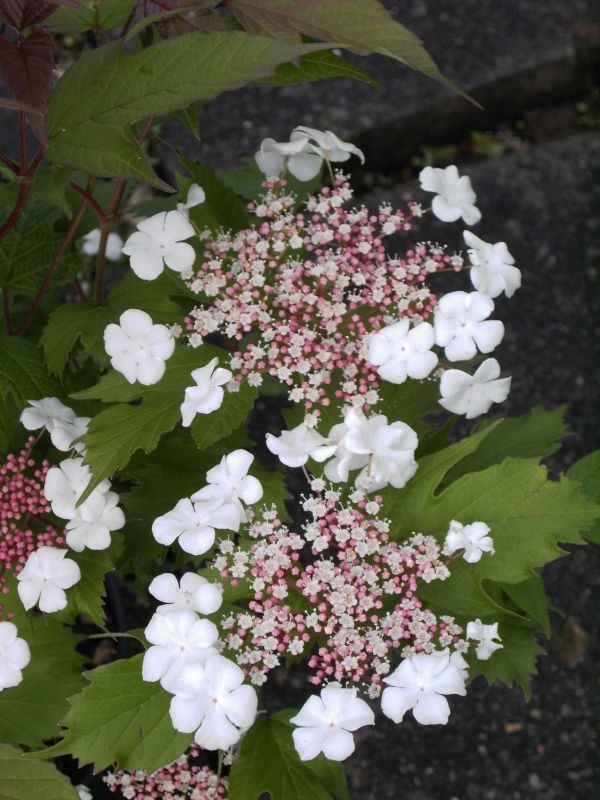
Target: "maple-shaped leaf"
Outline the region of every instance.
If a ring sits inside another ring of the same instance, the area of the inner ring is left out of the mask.
[[[20,32],[43,21],[48,17],[60,6],[68,6],[74,8],[81,8],[80,0],[1,0],[0,5],[0,19],[16,30]]]

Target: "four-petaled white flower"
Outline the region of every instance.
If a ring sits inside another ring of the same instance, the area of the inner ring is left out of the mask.
[[[218,610],[222,603],[222,585],[210,582],[198,574],[191,572],[186,572],[178,582],[176,577],[170,573],[162,574],[154,578],[149,587],[148,592],[164,604],[157,607],[157,613],[168,613],[175,610],[189,610],[206,615],[211,614]]]
[[[31,656],[29,647],[26,641],[18,637],[17,627],[11,622],[3,620],[0,624],[0,692],[7,688],[14,687],[20,684],[22,680],[22,670],[29,664]]]
[[[106,258],[111,261],[117,261],[121,256],[123,249],[123,240],[118,234],[111,232],[108,236],[106,243],[105,254]],[[82,252],[88,256],[93,256],[98,253],[101,236],[101,232],[99,227],[87,233],[83,238]]]
[[[145,652],[142,667],[142,676],[144,681],[152,682],[159,681],[167,691],[172,691],[176,679],[182,668],[191,662],[204,662],[216,654],[215,645],[218,639],[218,630],[211,621],[198,618],[194,612],[187,610],[175,610],[168,613],[155,613],[144,631],[145,636],[152,646]]]
[[[326,445],[326,440],[313,428],[309,428],[304,422],[290,430],[283,430],[279,437],[267,432],[266,437],[266,446],[273,454],[277,455],[280,461],[287,466],[294,468],[303,466],[313,454]]]
[[[352,144],[341,140],[331,131],[322,131],[305,126],[297,126],[292,134],[292,140],[297,136],[308,137],[311,141],[311,147],[313,151],[323,158],[331,162],[345,162],[353,155],[357,156],[364,165],[365,159],[364,154],[359,148]]]
[[[263,495],[263,489],[259,480],[247,473],[254,459],[253,455],[244,449],[238,449],[223,457],[220,463],[208,470],[206,474],[207,485],[196,492],[192,495],[191,500],[210,504],[221,503],[228,508],[232,506],[237,510],[239,525],[247,520],[247,515],[242,502],[247,505],[252,505],[260,500]],[[229,529],[237,531],[238,527]]]
[[[89,483],[91,476],[89,467],[83,464],[83,457],[63,460],[58,467],[51,468],[46,475],[44,489],[44,495],[51,504],[52,512],[63,519],[73,519],[77,514],[77,503]],[[105,494],[110,488],[110,482],[105,478],[94,490],[95,494]]]
[[[445,356],[451,361],[467,360],[473,358],[478,350],[483,353],[491,353],[500,343],[504,334],[504,324],[500,321],[487,319],[494,310],[494,302],[489,296],[480,292],[468,292],[456,291],[445,295],[440,299],[434,322],[436,343],[445,348]]]
[[[308,151],[309,141],[307,136],[296,135],[292,134],[291,141],[287,142],[277,142],[271,138],[264,139],[255,155],[256,164],[266,177],[277,177],[286,167],[295,178],[301,181],[309,181],[319,173],[322,163],[322,157],[316,153]]]
[[[475,225],[481,218],[481,213],[475,205],[477,197],[472,188],[469,176],[459,176],[458,169],[454,164],[445,168],[425,167],[419,174],[420,185],[423,190],[436,193],[432,203],[432,210],[435,216],[444,222],[453,222],[462,217],[466,225]]]
[[[237,506],[231,503],[223,505],[222,498],[217,498],[211,501],[193,502],[188,498],[182,498],[170,512],[155,519],[152,525],[152,533],[156,541],[164,545],[171,545],[177,539],[180,546],[184,551],[193,555],[201,555],[210,550],[214,543],[216,533],[215,529],[239,530],[240,518]]]
[[[27,611],[37,603],[41,611],[51,613],[61,610],[66,607],[67,601],[65,590],[76,584],[81,578],[80,568],[76,562],[66,557],[68,550],[45,546],[41,546],[38,550],[31,552],[24,567],[17,576],[19,597]]]
[[[412,708],[414,719],[421,724],[447,724],[450,712],[449,705],[445,695],[455,694],[466,695],[465,683],[467,664],[458,652],[451,654],[448,649],[427,654],[420,653],[405,659],[399,665],[384,681],[388,686],[384,689],[381,699],[383,713],[397,723],[401,722],[406,712]]]
[[[66,543],[73,551],[80,552],[86,548],[98,551],[106,549],[111,545],[111,531],[121,530],[125,523],[125,517],[123,511],[118,507],[119,497],[113,491],[99,492],[96,488],[85,501],[75,509],[75,513],[66,524]]]
[[[418,437],[411,427],[400,421],[388,424],[387,417],[381,415],[366,417],[360,410],[352,409],[347,412],[343,423],[332,428],[329,437],[330,443],[337,443],[337,448],[333,459],[325,465],[325,476],[333,482],[347,482],[349,471],[359,468],[363,468],[356,480],[356,486],[372,491],[391,485],[395,488],[402,488],[415,473],[417,469],[414,453],[418,444]]]
[[[177,204],[177,210],[189,217],[189,209],[201,204],[205,202],[206,196],[202,187],[195,183],[190,185],[188,190],[185,202]]]
[[[328,760],[341,761],[349,757],[354,751],[355,745],[352,733],[365,725],[373,725],[375,721],[373,712],[366,702],[357,696],[357,690],[353,688],[346,688],[330,685],[322,690],[320,696],[314,695],[309,698],[297,714],[289,720],[298,727],[292,733],[294,744],[301,760],[305,761],[313,759],[322,751]]]
[[[175,271],[185,275],[190,274],[195,258],[194,248],[184,241],[195,235],[195,231],[186,214],[177,210],[160,212],[137,224],[138,230],[129,236],[123,248],[123,253],[130,256],[131,268],[137,276],[144,280],[154,280],[164,271],[164,265]]]
[[[521,272],[514,264],[514,258],[508,250],[506,243],[502,242],[492,244],[484,241],[469,231],[465,231],[463,235],[469,249],[468,251],[472,266],[469,272],[473,286],[479,291],[493,298],[498,296],[503,292],[510,298],[521,285]]]
[[[209,414],[221,407],[224,397],[224,391],[222,387],[234,377],[228,369],[217,367],[219,358],[215,357],[204,366],[191,372],[191,376],[197,385],[186,388],[183,402],[180,407],[182,418],[182,425],[186,427],[190,426],[196,414]]]
[[[243,684],[245,674],[236,664],[222,656],[216,654],[203,665],[193,664],[183,668],[174,686],[175,696],[171,701],[170,715],[173,726],[177,731],[188,733],[195,731],[194,741],[206,750],[226,750],[239,741],[242,732],[248,729],[255,722],[258,700],[254,687]]]
[[[119,325],[112,323],[107,326],[104,333],[105,350],[110,357],[113,368],[123,374],[128,382],[132,384],[137,381],[144,385],[153,385],[160,381],[165,371],[165,362],[173,353],[175,346],[175,340],[168,327],[162,324],[154,324],[150,315],[140,309],[129,309],[120,316]]]
[[[440,389],[442,398],[439,402],[444,408],[453,413],[463,415],[468,419],[474,418],[487,412],[493,403],[505,402],[510,390],[511,378],[499,378],[500,372],[500,367],[496,359],[490,358],[481,363],[478,368],[472,376],[463,371],[453,369],[447,370],[443,373],[440,383]]]
[[[410,319],[406,318],[371,334],[368,338],[368,361],[378,367],[377,372],[381,378],[392,383],[401,384],[409,377],[415,379],[422,379],[428,376],[438,364],[438,356],[430,350],[436,342],[433,327],[426,321],[410,329]]]
[[[493,538],[489,536],[490,528],[484,522],[475,522],[465,525],[455,520],[451,520],[443,548],[444,555],[451,555],[460,550],[464,550],[463,559],[469,563],[475,563],[479,561],[484,552],[494,554]]]
[[[504,648],[498,630],[498,623],[486,625],[479,619],[467,623],[466,635],[467,639],[476,640],[478,644],[475,651],[478,659],[483,660],[488,660],[496,650]]]
[[[72,409],[66,406],[57,397],[48,397],[38,400],[28,400],[28,407],[23,410],[20,417],[21,424],[28,430],[36,430],[44,427],[50,435],[52,442],[57,449],[64,451],[74,449],[78,452],[83,452],[84,444],[78,441],[87,431],[90,418],[84,417],[78,417]]]

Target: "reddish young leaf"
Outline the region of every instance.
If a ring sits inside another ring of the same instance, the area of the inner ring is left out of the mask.
[[[0,0],[0,19],[8,24],[16,30],[20,32],[33,25],[38,24],[48,17],[55,11],[57,6],[67,6],[77,8],[81,7],[79,0]]]
[[[28,37],[22,44],[18,45],[0,36],[0,68],[6,84],[18,101],[34,108],[41,112],[45,112],[52,87],[52,74],[54,66],[54,58],[55,44],[53,37],[45,31],[39,30]]]

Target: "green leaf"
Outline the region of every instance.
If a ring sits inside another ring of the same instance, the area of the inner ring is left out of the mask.
[[[309,762],[303,762],[299,759],[292,740],[293,725],[288,721],[297,711],[288,709],[274,715],[269,719],[259,718],[244,737],[239,757],[234,761],[229,778],[229,800],[258,800],[266,793],[274,800],[330,800],[334,797],[338,800],[350,800],[342,767],[339,763],[329,762],[321,755]]]
[[[533,409],[524,416],[502,420],[471,455],[463,459],[448,473],[447,481],[450,482],[466,473],[479,471],[500,462],[507,457],[529,458],[536,457],[540,459],[557,451],[560,445],[556,441],[569,435],[564,421],[565,405],[551,411],[540,409]],[[485,421],[477,430],[481,430],[489,425],[491,421]]]
[[[21,751],[7,744],[0,744],[0,797],[4,800],[66,800],[78,800],[78,795],[67,777],[60,773],[55,765],[43,763],[31,764],[24,760]]]
[[[123,399],[144,398],[140,405],[117,404],[110,407],[93,418],[84,440],[87,449],[86,462],[92,469],[93,477],[80,501],[84,500],[100,481],[126,466],[134,452],[141,449],[148,453],[155,449],[162,434],[172,430],[181,418],[180,406],[183,401],[185,389],[192,384],[191,372],[224,352],[204,344],[201,348],[178,347],[167,363],[165,374],[159,383],[149,387],[130,385],[116,377],[110,378],[110,374],[88,393],[76,393],[77,399]],[[219,412],[212,412],[211,421],[218,428],[216,421]]]
[[[530,679],[532,675],[537,674],[536,663],[538,656],[546,654],[535,638],[536,627],[531,625],[520,625],[501,622],[499,631],[503,644],[503,648],[497,651],[486,661],[477,661],[476,668],[478,674],[483,674],[490,686],[498,679],[509,687],[515,684],[521,687],[527,700],[531,699],[531,692]]]
[[[10,392],[16,408],[20,411],[27,405],[28,401],[57,394],[60,386],[45,371],[41,352],[34,344],[27,340],[12,336],[0,337],[0,396],[6,398],[6,393]],[[9,434],[0,427],[0,434]],[[0,439],[0,447],[3,445]]]
[[[550,636],[549,604],[542,578],[537,575],[521,583],[514,584],[504,583],[499,585],[517,607],[528,615],[534,621],[538,623],[546,636]]]
[[[330,51],[321,51],[323,52],[309,54],[301,57],[297,64],[284,64],[277,67],[273,76],[257,82],[262,86],[277,86],[308,82],[331,77],[337,77],[350,78],[362,81],[373,86],[377,86],[377,81],[368,73],[347,60],[336,55]]]
[[[56,229],[55,224],[59,216],[58,212],[43,203],[31,203],[12,230],[4,237],[0,251],[0,286],[8,288],[12,294],[27,297],[35,296],[40,286],[42,279],[55,256],[58,248],[64,237],[64,232]],[[73,247],[69,247],[62,258],[51,285],[56,286],[64,285],[72,281],[81,265],[79,257]]]
[[[189,215],[191,220],[198,229],[209,228],[216,231],[222,228],[237,230],[248,227],[249,219],[245,203],[237,196],[233,190],[222,181],[212,169],[201,167],[181,155],[181,160],[191,175],[191,179],[179,178],[181,196],[185,198],[189,186],[193,183],[199,184],[204,190],[206,197],[206,201],[190,209]]]
[[[439,399],[439,383],[435,381],[423,381],[409,380],[399,385],[383,382],[378,391],[381,399],[381,413],[385,413],[390,422],[399,420],[411,426],[417,433],[420,438],[432,429],[432,424],[422,418],[427,414],[440,412]]]
[[[75,650],[82,638],[75,634],[54,615],[25,612],[18,596],[16,580],[8,578],[9,593],[2,598],[5,614],[11,612],[20,637],[26,640],[31,652],[31,661],[23,671],[23,681],[18,686],[3,691],[0,695],[0,740],[33,747],[41,746],[43,740],[56,737],[59,733],[59,724],[68,709],[67,697],[81,690],[84,682],[81,672],[86,658]]]
[[[388,10],[377,0],[338,0],[334,3],[321,0],[231,0],[229,4],[238,20],[248,32],[261,35],[265,34],[291,42],[300,41],[303,35],[333,43],[360,55],[376,53],[393,58],[463,94],[453,83],[444,77],[417,37],[412,32],[395,20]]]
[[[85,350],[94,355],[101,365],[105,366],[108,362],[103,343],[103,335],[106,325],[117,316],[104,308],[98,308],[85,303],[72,303],[57,306],[51,313],[40,340],[44,352],[46,364],[50,372],[60,377],[63,373],[73,347],[80,340]]]
[[[304,54],[324,49],[322,45],[285,43],[236,31],[187,34],[159,42],[133,55],[126,55],[119,40],[88,52],[67,71],[55,89],[48,109],[48,130],[51,144],[45,154],[50,160],[97,174],[142,180],[160,188],[170,190],[154,173],[129,127],[131,123],[153,115],[163,115],[184,107],[195,101],[212,99],[222,92],[238,88],[250,82],[270,75],[279,64],[294,60]]]
[[[584,494],[588,499],[600,504],[600,450],[596,450],[582,459],[574,463],[566,473],[567,477],[575,482],[579,483]],[[584,532],[585,539],[600,545],[600,518],[597,522]]]
[[[86,673],[90,683],[81,693],[70,699],[71,708],[67,714],[64,723],[66,729],[60,742],[46,750],[30,754],[30,758],[49,759],[61,755],[70,754],[79,760],[80,765],[93,764],[96,774],[110,765],[123,770],[143,770],[150,774],[160,767],[170,763],[185,752],[191,740],[191,735],[176,733],[172,727],[169,715],[170,696],[156,683],[143,682],[141,674],[142,654],[127,660],[121,660]]]
[[[258,390],[252,387],[245,381],[237,392],[226,392],[222,405],[218,410],[208,415],[197,415],[192,424],[191,430],[198,449],[206,449],[225,437],[243,423],[251,410],[258,395]]]
[[[69,590],[67,612],[75,616],[80,613],[87,615],[98,627],[104,627],[106,621],[103,606],[103,599],[105,595],[105,589],[104,580],[107,573],[113,571],[123,549],[122,534],[114,531],[110,548],[102,551],[94,551],[86,549],[79,553],[74,552],[69,555],[80,567],[82,577],[78,583]]]
[[[56,32],[73,34],[82,33],[93,29],[106,30],[122,26],[126,20],[132,6],[132,0],[80,0],[81,6],[77,8],[64,6],[57,9],[45,22],[45,26]]]
[[[71,178],[69,168],[53,166],[38,168],[31,186],[31,194],[38,199],[58,208],[69,220],[72,216],[72,210],[67,197],[67,189]]]

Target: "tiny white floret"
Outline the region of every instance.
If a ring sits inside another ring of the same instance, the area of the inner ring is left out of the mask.
[[[481,363],[472,376],[461,370],[451,369],[444,371],[440,383],[441,398],[440,405],[452,413],[463,415],[469,419],[485,414],[494,403],[500,403],[506,400],[510,390],[511,378],[500,378],[500,367],[496,359],[490,358]]]
[[[65,590],[76,584],[81,578],[80,568],[76,562],[66,557],[68,550],[44,546],[35,551],[31,552],[24,567],[17,576],[19,597],[27,611],[37,604],[41,611],[49,613],[59,611],[66,607],[67,601]]]
[[[481,213],[475,205],[477,198],[468,176],[459,176],[458,169],[454,164],[444,168],[425,167],[419,174],[420,185],[422,189],[428,192],[432,192],[436,195],[432,202],[432,211],[437,218],[444,222],[455,222],[461,217],[467,225],[475,225],[481,218]]]
[[[346,688],[330,685],[322,690],[320,696],[314,695],[309,698],[297,714],[289,720],[297,726],[292,735],[296,750],[303,761],[311,760],[322,752],[327,759],[335,761],[346,760],[354,751],[355,745],[352,733],[364,726],[375,724],[374,713],[365,701],[358,697],[357,690],[353,688]]]
[[[11,622],[3,620],[0,624],[0,691],[19,685],[23,679],[22,670],[29,664],[31,656],[29,647],[26,641],[18,637],[17,627]]]
[[[484,553],[494,553],[493,539],[489,534],[490,530],[489,526],[482,522],[475,522],[465,525],[455,520],[451,520],[443,548],[444,555],[451,555],[460,550],[464,550],[463,559],[469,563],[475,563],[479,561]]]
[[[130,256],[130,265],[135,274],[143,280],[154,280],[164,271],[164,265],[177,272],[189,273],[195,260],[195,252],[193,247],[185,241],[195,235],[195,231],[186,214],[177,210],[158,213],[136,225],[138,230],[129,236],[123,248],[123,253]]]
[[[475,652],[479,660],[488,660],[496,650],[504,648],[498,630],[498,623],[486,625],[479,619],[467,623],[466,636],[467,638],[478,642]]]
[[[158,383],[164,375],[166,361],[174,353],[175,341],[168,327],[162,324],[154,324],[150,315],[140,309],[130,309],[121,314],[118,325],[113,323],[107,326],[104,333],[105,350],[110,357],[113,368],[124,375],[127,381],[132,384],[138,382],[144,385],[152,385]]]

